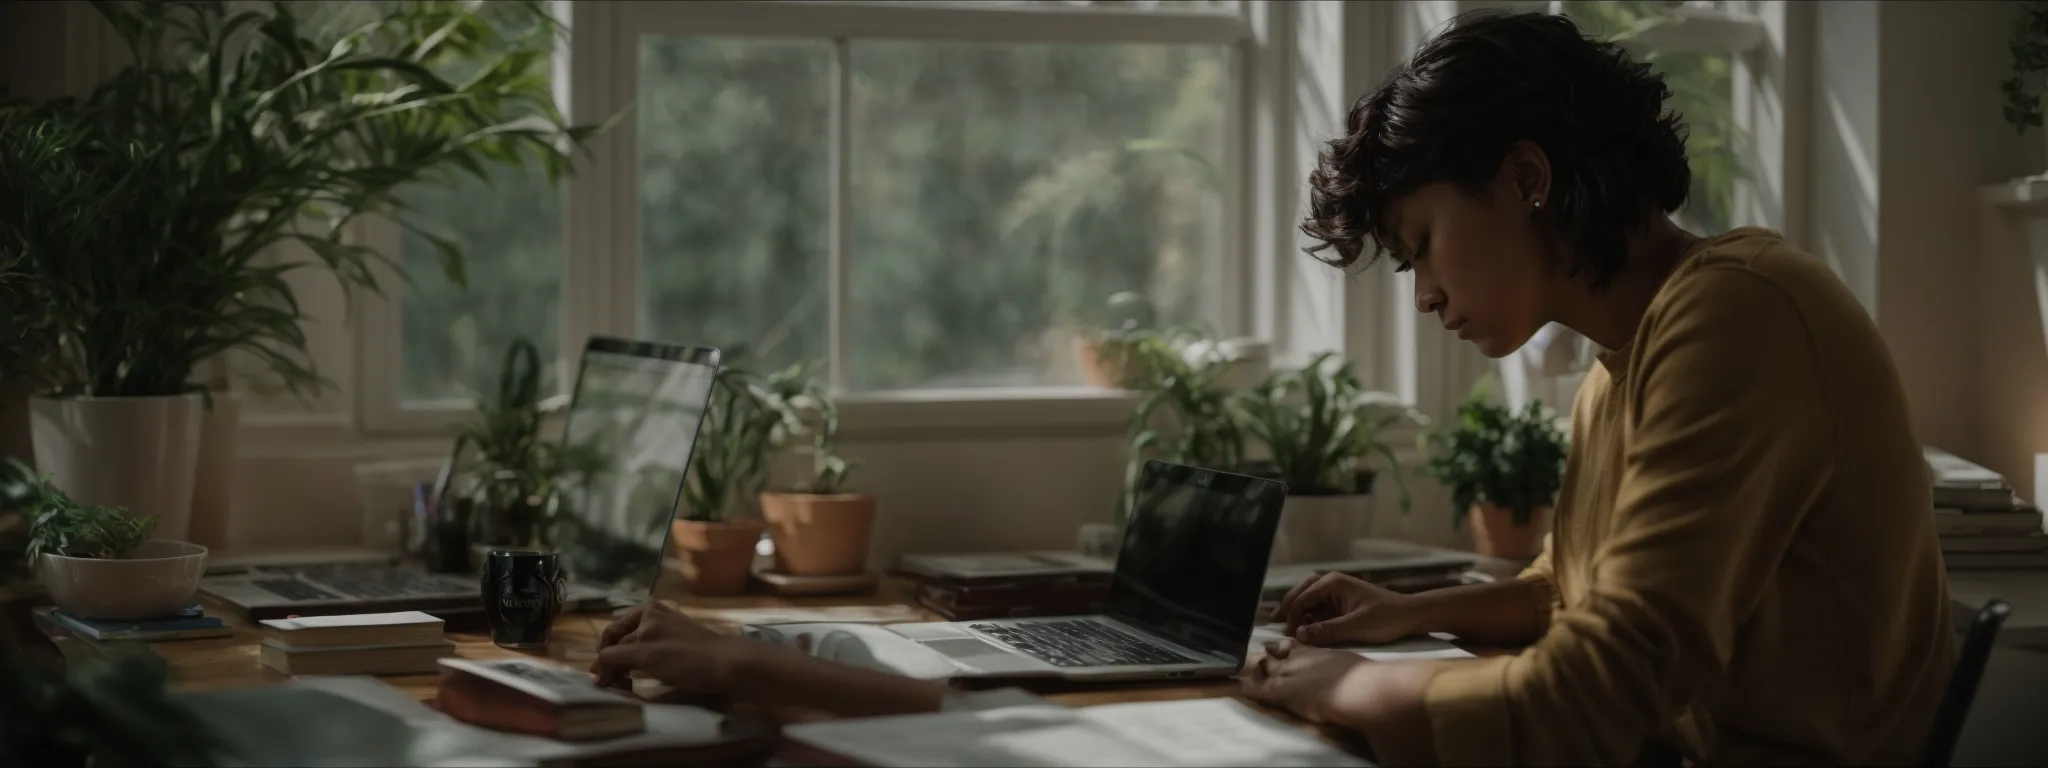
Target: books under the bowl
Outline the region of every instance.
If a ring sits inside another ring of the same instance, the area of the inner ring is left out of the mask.
[[[437,639],[430,644],[329,647],[302,649],[283,644],[272,638],[266,638],[259,649],[259,662],[262,666],[290,675],[392,675],[429,674],[437,669],[436,663],[441,659],[455,654],[455,644],[445,639]]]
[[[442,619],[417,611],[298,617],[262,620],[266,642],[274,639],[281,645],[296,651],[313,649],[370,646],[406,646],[433,645],[443,640],[444,624]]]
[[[644,702],[598,686],[587,673],[531,659],[517,658],[484,660],[445,658],[438,661],[441,674],[438,695],[440,709],[460,721],[481,727],[575,742],[606,739],[641,733],[646,729]]]
[[[56,607],[46,607],[37,609],[51,621],[84,638],[103,642],[126,641],[151,642],[229,636],[234,631],[219,618],[204,615],[203,610],[195,604],[177,614],[159,619],[141,620],[92,620],[75,617]]]

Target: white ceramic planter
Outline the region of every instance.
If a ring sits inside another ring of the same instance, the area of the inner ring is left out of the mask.
[[[52,602],[64,611],[79,618],[98,620],[142,620],[171,616],[192,603],[205,569],[207,548],[186,542],[152,538],[132,550],[127,557],[119,559],[78,558],[44,554],[38,564],[38,579],[48,588]]]
[[[155,536],[183,541],[188,535],[204,413],[203,401],[198,394],[124,398],[33,398],[29,407],[36,471],[53,476],[54,485],[81,504],[126,507],[131,516],[156,515]]]
[[[1372,497],[1367,494],[1337,496],[1289,496],[1285,502],[1272,552],[1271,563],[1275,565],[1300,563],[1341,561],[1349,559],[1352,541],[1369,533],[1372,511]]]
[[[202,424],[187,535],[183,539],[211,548],[226,548],[239,432],[241,394],[232,392],[214,392],[211,410],[203,410]]]

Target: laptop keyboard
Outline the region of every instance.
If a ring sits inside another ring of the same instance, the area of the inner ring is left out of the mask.
[[[443,596],[462,591],[445,577],[407,569],[375,564],[327,564],[271,569],[294,574],[302,578],[314,580],[359,599]],[[302,593],[290,594],[271,586],[272,580],[256,580],[257,584],[288,599],[333,599],[325,591],[293,579],[274,580],[297,586],[288,588]]]
[[[1107,625],[1090,621],[1046,621],[1006,624],[970,624],[971,628],[994,637],[1029,655],[1060,667],[1191,664],[1197,661]]]
[[[297,601],[338,599],[339,597],[299,580],[293,579],[254,579],[251,583],[284,599]]]

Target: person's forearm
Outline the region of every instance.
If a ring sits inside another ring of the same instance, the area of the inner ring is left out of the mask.
[[[842,717],[864,717],[939,712],[950,689],[944,684],[855,667],[798,653],[768,653],[737,675],[730,696],[771,711],[802,710],[819,711]]]
[[[1442,632],[1452,634],[1464,641],[1486,645],[1517,646],[1532,643],[1547,629],[1547,591],[1536,583],[1522,579],[1510,579],[1498,582],[1446,588],[1419,593],[1413,596],[1420,618],[1420,629],[1425,632]]]

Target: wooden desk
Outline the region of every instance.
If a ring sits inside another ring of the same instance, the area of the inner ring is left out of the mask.
[[[194,691],[227,689],[270,684],[290,678],[257,663],[262,629],[225,606],[206,602],[205,608],[234,627],[235,634],[229,637],[161,642],[150,645],[171,666],[173,691]],[[523,656],[548,658],[572,667],[585,668],[595,659],[597,638],[614,617],[606,613],[573,613],[558,617],[547,650],[529,652],[504,649],[492,643],[481,619],[449,621],[447,633],[460,657],[483,659]],[[864,606],[903,613],[896,621],[944,620],[937,615],[907,606],[905,585],[890,580],[876,594],[863,596],[789,598],[767,595],[709,598],[686,596],[666,599],[685,613],[723,631],[737,632],[738,626],[721,614],[733,610],[846,608]],[[1100,684],[1043,692],[1045,698],[1074,706],[1143,701],[1174,700],[1236,696],[1238,684],[1233,680],[1195,682]],[[37,622],[43,635],[51,640],[68,660],[103,653],[104,647],[47,622]],[[380,676],[382,680],[424,701],[436,695],[437,675]]]

